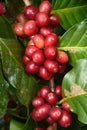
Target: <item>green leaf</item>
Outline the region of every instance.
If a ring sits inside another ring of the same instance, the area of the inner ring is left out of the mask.
[[[0,65],[0,116],[4,114],[7,108],[8,100],[8,93],[9,85],[5,79],[4,79],[1,66],[1,62]]]
[[[34,129],[36,125],[36,123],[30,116],[27,120],[27,121],[24,126],[23,130],[34,130]]]
[[[28,106],[31,102],[31,101],[34,96],[35,92],[37,88],[36,86],[37,82],[36,81],[32,76],[27,74],[24,69],[24,67],[22,63],[22,56],[24,52],[23,48],[22,47],[16,40],[12,39],[0,39],[1,55],[2,64],[3,68],[3,72],[5,76],[8,81],[16,90],[16,94],[20,102],[24,105],[28,107]]]
[[[16,35],[15,35],[13,30],[10,24],[6,18],[5,16],[0,16],[0,37],[5,38],[11,38],[16,39]]]
[[[87,102],[86,104],[87,100],[87,59],[80,59],[82,60],[78,60],[75,65],[74,68],[65,75],[62,83],[63,88],[63,92],[66,97],[66,98],[62,100],[67,100],[70,106],[72,112],[76,113],[78,117],[78,120],[83,123],[86,124],[87,124]]]
[[[67,51],[69,56],[69,63],[72,65],[74,65],[76,61],[76,60],[80,59],[87,58],[87,19],[83,21],[79,24],[77,24],[72,27],[67,31],[66,31],[62,37],[60,38],[60,42],[58,44],[58,49],[61,50]]]
[[[61,0],[63,1],[59,0],[56,0],[54,4],[52,13],[54,13],[58,15],[60,19],[60,23],[62,27],[66,30],[68,29],[73,25],[77,23],[78,23],[86,18],[87,18],[87,12],[86,14],[87,6],[87,1],[85,0]]]
[[[24,124],[18,121],[12,119],[10,122],[10,130],[22,130],[24,125]]]

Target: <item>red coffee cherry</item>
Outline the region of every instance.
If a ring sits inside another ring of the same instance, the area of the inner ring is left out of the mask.
[[[34,52],[32,56],[32,61],[38,65],[42,65],[44,63],[45,59],[44,54],[42,50],[38,50]]]
[[[66,127],[70,126],[70,125],[72,122],[72,117],[70,113],[64,110],[62,110],[62,114],[60,119],[58,121],[60,125],[61,126],[66,128]]]
[[[59,19],[58,15],[54,14],[51,14],[49,18],[49,21],[50,25],[54,26],[54,27],[58,25],[59,23]]]
[[[49,18],[47,14],[43,12],[40,12],[36,14],[36,22],[39,27],[43,27],[48,25],[49,21]]]
[[[25,35],[30,36],[31,36],[37,33],[38,32],[38,28],[36,22],[34,20],[30,20],[26,22],[24,26],[24,31]]]
[[[51,92],[49,93],[48,93],[46,97],[46,101],[51,105],[55,105],[57,103],[58,99],[57,95],[55,94],[57,93]]]
[[[51,60],[47,59],[46,61],[45,59],[44,65],[46,69],[47,69],[49,73],[53,73],[53,74],[58,72],[58,64],[55,60]]]
[[[50,105],[49,105],[45,103],[46,104],[43,104],[39,106],[38,107],[33,109],[32,114],[32,118],[36,121],[40,121],[46,118],[47,118],[50,108],[51,108]]]
[[[52,124],[56,122],[52,119],[54,118],[51,118],[49,115],[46,119],[46,121],[50,124]]]
[[[6,9],[4,3],[0,2],[0,15],[3,15],[5,13]]]
[[[43,66],[42,65],[39,69],[39,75],[42,79],[47,80],[49,80],[52,76],[52,74],[48,72],[48,70]]]
[[[25,6],[24,10],[24,14],[27,19],[30,20],[34,20],[37,13],[38,13],[38,9],[34,6],[32,5],[28,5],[30,6]]]
[[[58,36],[54,33],[52,33],[48,35],[47,36],[45,40],[45,47],[53,45],[53,46],[57,46],[56,45],[58,41]]]
[[[61,74],[65,72],[67,68],[67,64],[62,64],[58,63],[58,73]]]
[[[16,35],[22,37],[24,36],[24,24],[22,23],[16,23],[13,28]]]
[[[58,50],[57,60],[60,64],[64,64],[68,62],[68,56],[66,52],[62,51],[60,51]]]
[[[44,54],[46,58],[52,60],[56,59],[57,53],[57,48],[54,46],[47,46],[44,50]]]
[[[28,41],[30,42],[27,43],[27,46],[34,45],[35,47],[35,44],[33,40],[32,39]]]
[[[43,86],[40,91],[40,95],[42,98],[46,98],[47,94],[52,91],[50,89],[48,86]]]
[[[41,97],[35,97],[32,101],[32,105],[35,107],[37,107],[45,103],[43,98]]]
[[[49,14],[51,11],[52,7],[51,3],[47,0],[42,2],[41,3],[39,6],[39,11],[42,12]]]
[[[60,108],[56,106],[52,108],[51,107],[49,114],[50,117],[55,121],[59,120],[61,116],[62,112]]]
[[[30,61],[26,64],[25,68],[26,72],[32,74],[36,74],[38,72],[39,68],[33,61]]]
[[[55,88],[55,92],[60,99],[62,96],[62,86],[60,85],[56,85]]]
[[[22,61],[25,66],[30,60],[31,59],[24,54],[22,58]]]
[[[62,108],[68,112],[71,112],[70,107],[67,101],[64,101],[62,104]]]
[[[49,26],[41,27],[40,30],[40,34],[41,34],[45,37],[50,34],[54,32],[54,31],[52,27],[48,25]]]
[[[34,52],[38,50],[38,48],[37,47],[33,45],[30,45],[26,47],[25,51],[25,55],[31,59],[32,59],[32,56]]]
[[[44,39],[43,35],[39,34],[35,34],[37,35],[34,35],[33,40],[35,44],[36,47],[40,49],[43,49],[44,47]]]

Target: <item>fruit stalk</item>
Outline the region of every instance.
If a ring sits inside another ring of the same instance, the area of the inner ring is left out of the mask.
[[[55,90],[54,78],[53,76],[50,80],[50,88],[53,93]]]
[[[29,0],[23,0],[23,1],[26,6],[31,5],[31,1]]]
[[[53,76],[50,80],[50,88],[53,93],[55,90],[54,78]],[[57,123],[54,123],[53,125],[53,129],[56,130],[57,130]]]

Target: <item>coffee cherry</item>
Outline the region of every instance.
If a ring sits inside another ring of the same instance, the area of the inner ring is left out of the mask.
[[[59,120],[61,116],[62,111],[61,110],[60,108],[55,106],[56,107],[51,108],[49,114],[50,117],[55,121]]]
[[[36,47],[40,49],[43,49],[44,47],[44,37],[40,34],[36,34],[35,36],[34,34],[33,40],[35,44]]]
[[[47,72],[53,73],[53,74],[58,72],[58,64],[55,60],[51,60],[47,59],[48,60],[45,60],[44,64],[45,68],[49,71]]]
[[[37,107],[45,103],[43,98],[39,97],[35,97],[32,101],[32,105],[35,107]]]
[[[68,112],[71,112],[70,107],[67,101],[64,101],[62,104],[62,108]]]
[[[36,94],[36,96],[41,97],[40,90],[38,90]]]
[[[25,17],[29,20],[34,20],[37,13],[38,13],[38,9],[34,6],[32,5],[28,5],[30,6],[26,6],[24,9],[24,13]]]
[[[47,86],[43,86],[40,91],[40,95],[42,98],[46,98],[47,94],[50,92],[50,88]]]
[[[38,107],[33,109],[32,114],[32,118],[36,121],[40,121],[46,118],[48,115],[50,108],[51,108],[50,105],[46,104],[43,104],[39,106]]]
[[[47,80],[49,80],[52,76],[52,74],[48,72],[48,70],[43,66],[42,65],[39,69],[39,75],[42,79]]]
[[[51,118],[49,115],[46,120],[49,124],[52,124],[56,122],[52,119],[54,118]]]
[[[33,61],[30,61],[26,64],[25,68],[26,72],[32,74],[36,74],[38,72],[39,68]]]
[[[57,54],[57,48],[54,46],[47,46],[44,50],[44,54],[47,59],[54,60],[56,58]]]
[[[15,100],[9,100],[7,107],[8,108],[13,109],[11,108],[16,108],[17,105]]]
[[[47,14],[42,12],[40,12],[36,14],[36,22],[39,27],[47,26],[49,22],[49,19]]]
[[[23,13],[21,13],[17,15],[16,18],[17,22],[23,23],[23,25],[26,21],[27,23],[27,20]]]
[[[11,118],[9,114],[7,112],[4,116],[4,120],[7,122],[11,120]]]
[[[57,95],[57,96],[61,98],[62,96],[62,86],[60,85],[56,85],[55,88],[55,92]]]
[[[65,128],[69,126],[70,126],[70,125],[72,122],[72,118],[69,112],[68,112],[64,110],[62,110],[62,114],[60,119],[58,121],[61,127],[65,127]]]
[[[59,23],[59,18],[56,14],[52,14],[51,16],[50,14],[49,21],[50,25],[54,26],[54,27],[58,25]]]
[[[40,28],[40,34],[41,34],[45,37],[50,34],[54,32],[53,28],[51,26],[48,26]]]
[[[30,46],[27,46],[25,50],[25,54],[27,57],[32,58],[33,53],[39,49],[37,47],[33,45],[28,45]]]
[[[58,99],[57,95],[55,94],[57,93],[51,92],[49,93],[48,93],[46,97],[46,101],[51,105],[55,105],[57,103]]]
[[[24,31],[25,35],[30,36],[31,36],[37,33],[38,32],[38,28],[36,22],[34,20],[30,20],[26,22],[24,26]]]
[[[0,2],[0,15],[3,15],[5,12],[6,11],[4,3]]]
[[[46,1],[41,2],[41,4],[39,6],[39,11],[42,12],[49,14],[51,12],[52,6],[50,2],[46,0]]]
[[[32,61],[36,63],[38,65],[42,65],[43,64],[45,59],[44,54],[42,50],[38,50],[34,52],[32,56]]]
[[[27,43],[27,46],[34,45],[35,45],[33,40],[32,39],[28,41],[30,42]]]
[[[16,23],[13,28],[14,28],[14,31],[17,36],[23,37],[24,35],[24,24],[20,23]]]
[[[58,73],[61,74],[65,72],[67,67],[67,65],[66,64],[62,64],[58,63]]]
[[[61,64],[64,64],[68,62],[68,56],[66,52],[62,51],[58,51],[57,61]]]
[[[24,54],[22,58],[22,61],[25,66],[30,60],[31,59]]]
[[[56,45],[58,41],[58,36],[54,33],[52,33],[48,35],[47,36],[45,40],[45,47],[53,45],[53,46],[57,46]]]

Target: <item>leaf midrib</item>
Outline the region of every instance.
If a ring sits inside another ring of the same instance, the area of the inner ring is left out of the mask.
[[[77,47],[73,46],[75,47],[69,46],[71,47],[56,47],[60,50],[69,50],[74,49],[76,50],[79,49],[77,50],[82,49],[86,48],[87,50],[87,46],[82,47],[76,46]]]
[[[79,6],[73,7],[75,6],[68,8],[70,7],[58,9],[57,10],[53,10],[52,13],[57,12],[61,12],[68,11],[74,9],[72,10],[77,9],[87,7],[87,5],[82,5],[84,6]]]

